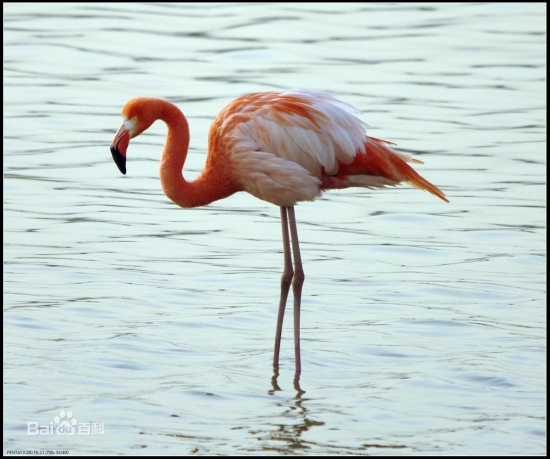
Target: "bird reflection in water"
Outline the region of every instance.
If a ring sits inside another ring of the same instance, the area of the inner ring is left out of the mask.
[[[293,398],[293,403],[289,404],[286,410],[282,415],[293,419],[292,424],[276,424],[277,430],[270,432],[271,440],[283,441],[287,443],[287,448],[264,447],[264,450],[273,450],[282,453],[291,451],[297,449],[310,449],[311,447],[307,445],[305,441],[301,439],[302,434],[306,432],[315,426],[324,426],[325,422],[313,421],[307,417],[307,408],[303,405],[304,399],[302,397],[305,392],[300,386],[300,373],[295,373],[293,384],[296,394]],[[273,395],[282,390],[278,383],[279,372],[278,368],[274,368],[271,380],[272,389],[268,391],[268,395]],[[297,417],[301,418],[301,422],[296,422]]]

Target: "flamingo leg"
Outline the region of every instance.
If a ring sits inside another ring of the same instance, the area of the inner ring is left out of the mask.
[[[305,275],[303,270],[300,252],[296,220],[293,206],[288,208],[289,224],[292,242],[292,249],[294,261],[294,275],[292,279],[292,283],[294,298],[294,333],[295,355],[296,374],[298,378],[301,372],[300,341],[300,312],[302,287],[305,279]]]
[[[291,284],[292,285],[294,297],[294,334],[295,354],[296,376],[299,377],[301,370],[300,339],[300,313],[302,288],[305,277],[301,259],[295,214],[292,206],[287,207],[283,206],[281,209],[281,217],[283,238],[284,258],[284,269],[281,280],[281,292],[277,323],[273,364],[274,368],[278,368],[282,330],[285,308]],[[292,258],[294,258],[294,270],[292,264]]]
[[[292,260],[288,222],[287,207],[282,206],[280,209],[281,216],[284,256],[284,270],[281,279],[281,291],[278,315],[275,342],[273,364],[274,368],[278,368],[280,350],[282,329],[286,304],[291,284],[294,274],[292,264]]]

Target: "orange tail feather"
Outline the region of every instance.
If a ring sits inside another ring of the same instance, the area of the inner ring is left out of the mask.
[[[441,190],[418,174],[407,162],[421,162],[405,154],[394,151],[385,144],[394,145],[390,142],[370,137],[369,136],[366,146],[367,151],[366,155],[358,153],[353,162],[348,165],[341,164],[338,173],[349,175],[364,175],[381,176],[396,182],[406,182],[415,187],[429,192],[446,202],[449,202],[445,195]]]

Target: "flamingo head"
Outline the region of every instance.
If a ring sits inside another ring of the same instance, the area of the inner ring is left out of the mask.
[[[112,142],[110,148],[113,158],[115,162],[122,174],[126,174],[126,153],[130,139],[136,137],[151,126],[156,119],[148,108],[151,98],[138,97],[130,100],[124,107],[122,111],[122,115],[123,121]]]

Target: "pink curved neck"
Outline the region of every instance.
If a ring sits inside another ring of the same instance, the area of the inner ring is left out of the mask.
[[[175,106],[170,103],[163,101],[162,106],[157,106],[157,117],[167,124],[168,132],[164,149],[162,154],[159,173],[162,186],[167,197],[180,206],[187,208],[201,206],[226,197],[239,190],[234,180],[224,167],[217,167],[221,162],[216,159],[221,155],[210,144],[205,170],[193,181],[189,182],[185,180],[182,174],[182,170],[187,156],[190,138],[188,122],[182,112]]]

